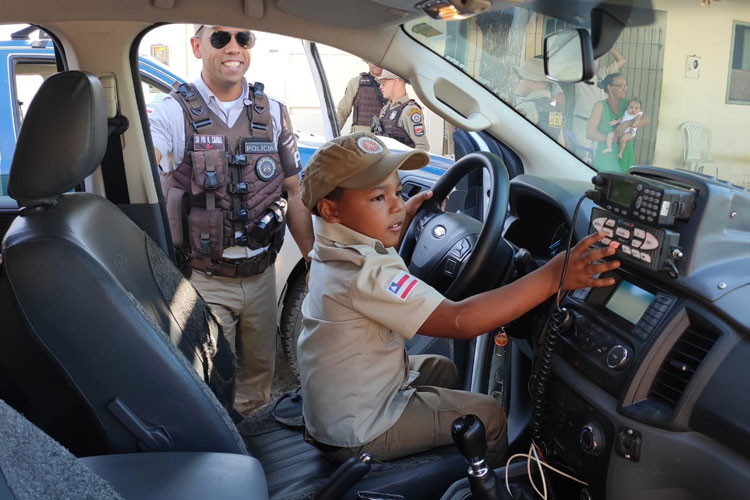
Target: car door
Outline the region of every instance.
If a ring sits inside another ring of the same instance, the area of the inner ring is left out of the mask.
[[[0,99],[0,240],[20,211],[15,200],[8,195],[8,179],[16,142],[26,112],[36,92],[46,78],[65,68],[64,60],[54,42],[47,33],[33,26],[29,26],[12,34],[9,41],[0,41],[0,76],[0,81],[8,83],[0,89],[7,99]],[[173,84],[181,79],[162,64],[145,56],[139,56],[138,60],[140,75],[144,88],[144,94],[152,99],[159,95],[168,92]],[[108,155],[102,163],[102,169],[105,187],[108,197],[118,204],[127,203],[126,183],[120,162]]]

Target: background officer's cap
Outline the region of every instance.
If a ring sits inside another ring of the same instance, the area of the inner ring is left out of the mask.
[[[338,137],[320,147],[313,155],[303,173],[302,187],[301,192],[303,203],[311,210],[315,207],[318,201],[330,193],[337,187],[356,189],[369,189],[378,185],[397,169],[412,170],[421,168],[429,163],[429,156],[425,151],[415,150],[404,152],[392,153],[378,137],[366,131]]]
[[[390,71],[385,69],[383,69],[381,75],[375,79],[379,82],[383,80],[392,79],[401,79],[406,80],[401,77]]]
[[[549,82],[544,71],[544,63],[542,59],[538,58],[533,58],[523,62],[516,71],[521,78],[533,81],[542,82]]]

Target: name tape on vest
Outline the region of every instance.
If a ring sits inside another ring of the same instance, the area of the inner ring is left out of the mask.
[[[193,151],[214,150],[224,150],[224,137],[219,135],[193,135]]]

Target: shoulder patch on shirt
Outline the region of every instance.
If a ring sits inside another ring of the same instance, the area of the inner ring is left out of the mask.
[[[414,130],[415,136],[420,137],[424,135],[424,126],[422,125],[416,125],[415,123],[414,128]]]
[[[410,118],[413,123],[418,124],[422,122],[423,120],[423,116],[421,112],[418,108],[412,108],[414,109],[410,110],[408,114]]]
[[[419,280],[408,273],[401,271],[394,279],[387,288],[388,291],[403,301],[405,301],[419,282]]]

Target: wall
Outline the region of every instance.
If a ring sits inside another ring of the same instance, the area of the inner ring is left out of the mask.
[[[721,134],[716,131],[725,130],[728,122],[746,129],[750,126],[750,105],[725,104],[733,20],[750,22],[750,3],[746,0],[725,0],[713,3],[712,7],[701,7],[698,0],[655,0],[654,8],[668,10],[666,32],[659,126],[654,159],[655,165],[673,168],[682,167],[682,140],[679,129],[680,124],[689,120],[701,122],[714,132],[712,139],[712,159],[717,165],[719,177],[750,187],[747,174],[750,167],[750,140],[738,140],[742,135],[739,130],[732,130],[732,134]],[[686,56],[694,54],[701,57],[700,79],[685,78]],[[706,169],[706,173],[713,174],[717,173]]]

